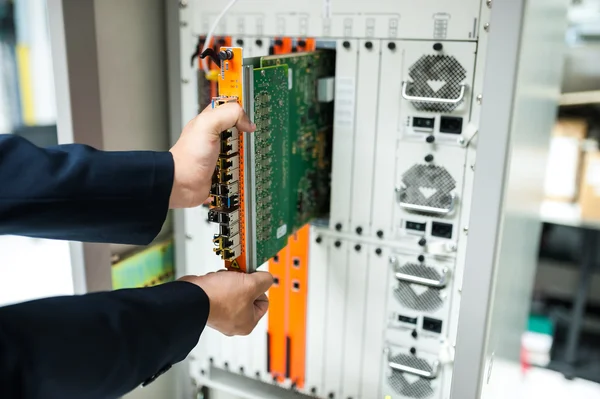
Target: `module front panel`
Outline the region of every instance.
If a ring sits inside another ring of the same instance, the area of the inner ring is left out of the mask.
[[[217,35],[252,36],[291,36],[330,38],[364,38],[458,40],[472,41],[476,40],[480,22],[479,17],[481,2],[477,0],[422,1],[416,6],[412,0],[383,0],[368,2],[356,0],[309,0],[298,2],[275,0],[243,0],[236,3],[222,20],[216,30]],[[206,34],[226,4],[205,0],[192,0],[188,6],[193,10],[194,33],[198,35]]]

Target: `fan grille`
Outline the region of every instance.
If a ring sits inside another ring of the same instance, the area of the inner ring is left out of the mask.
[[[456,187],[456,181],[444,167],[433,165],[415,164],[403,175],[402,179],[405,189],[400,192],[400,202],[420,206],[424,206],[442,209],[450,209],[452,200],[451,193]]]
[[[420,294],[414,291],[412,283],[408,283],[403,281],[399,281],[393,292],[395,297],[402,306],[416,311],[432,313],[438,310],[443,306],[444,302],[443,298],[441,298],[439,289],[433,288],[428,288]],[[398,268],[398,272],[405,274],[438,281],[442,278],[435,268],[419,264],[410,263]]]
[[[398,393],[401,397],[421,399],[427,398],[432,396],[434,392],[433,388],[431,386],[431,381],[420,377],[416,381],[411,382],[405,377],[403,372],[392,370],[391,374],[388,378],[388,383],[392,389]],[[431,366],[424,360],[411,355],[399,354],[390,359],[392,362],[408,366],[409,367],[430,372],[432,371]]]
[[[407,93],[412,96],[429,98],[450,99],[455,99],[459,97],[461,89],[461,84],[466,78],[466,71],[458,61],[453,56],[437,55],[424,55],[414,64],[409,69],[409,76],[413,81],[407,85]],[[431,112],[450,112],[456,109],[463,101],[450,103],[411,102],[417,110]],[[435,90],[429,84],[430,81],[444,83],[439,89]]]

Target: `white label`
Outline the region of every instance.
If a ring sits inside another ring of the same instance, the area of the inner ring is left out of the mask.
[[[588,168],[587,172],[586,179],[587,184],[593,186],[600,187],[600,160],[590,160],[588,164]]]
[[[568,137],[553,137],[551,141],[548,157],[545,182],[545,192],[547,196],[554,197],[574,198],[577,191],[577,172],[579,165],[580,151],[579,144],[579,140]]]
[[[331,6],[332,0],[324,0],[323,5],[323,18],[328,19],[329,19],[332,17],[332,13]]]
[[[289,68],[288,71],[288,90],[292,90],[293,84],[293,69]]]
[[[352,77],[340,77],[336,79],[335,86],[335,123],[336,127],[353,128],[354,124],[355,104],[355,96],[356,88],[355,79]]]
[[[277,229],[277,233],[276,235],[277,239],[279,239],[283,237],[287,232],[287,225],[285,224],[281,226]]]

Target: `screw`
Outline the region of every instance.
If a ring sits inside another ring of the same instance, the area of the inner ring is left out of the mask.
[[[276,39],[274,43],[277,46],[281,46],[283,43],[281,39]]]
[[[312,387],[310,390],[311,394],[314,394],[312,395],[316,394],[317,390],[316,387]]]
[[[465,226],[464,228],[463,226],[463,231],[464,233],[468,233],[469,228],[467,227],[469,226]]]
[[[341,246],[341,242],[338,240],[337,242],[336,240],[334,244],[336,248],[339,248]]]
[[[424,160],[429,163],[433,161],[434,160],[434,156],[431,154],[429,154],[425,156]]]
[[[263,43],[264,42],[260,39],[257,39],[255,42],[255,43],[258,47],[262,47]]]
[[[461,137],[457,140],[458,144],[463,145],[465,144],[465,139],[462,137]]]
[[[435,43],[433,46],[433,48],[435,51],[439,51],[443,50],[443,46],[442,43]]]
[[[388,49],[393,51],[394,50],[396,49],[396,44],[393,42],[389,42],[388,45]]]
[[[483,104],[482,103],[482,94],[478,94],[480,95],[477,95],[476,100],[479,105]]]
[[[341,223],[337,223],[335,226],[335,228],[337,231],[341,231],[342,229],[342,225]]]
[[[413,355],[417,354],[416,353],[416,348],[412,347],[411,349],[410,347],[410,353]]]
[[[304,47],[306,46],[306,41],[304,40],[299,40],[297,44],[299,45],[297,46]]]
[[[418,242],[419,245],[421,246],[425,246],[427,242],[425,238],[421,238]]]
[[[433,135],[429,135],[428,137],[427,135],[426,142],[429,143],[433,143],[435,141],[435,137]]]
[[[227,369],[229,366],[228,362],[225,362],[224,365],[225,368]]]
[[[296,267],[300,265],[300,261],[298,259],[294,259],[293,263]]]
[[[373,45],[372,42],[368,41],[365,44],[365,48],[370,49],[368,50],[372,49]]]
[[[389,263],[393,265],[396,265],[398,263],[398,259],[396,257],[392,256],[389,259]]]
[[[356,233],[359,235],[361,235],[363,230],[362,227],[361,228],[360,226],[356,228]]]
[[[279,260],[278,255],[276,255],[273,257],[273,261],[275,262],[278,262]]]
[[[200,370],[201,374],[201,375],[205,375],[205,370],[203,369]]]
[[[383,238],[384,234],[385,233],[381,230],[378,230],[376,234],[379,238]]]
[[[419,255],[418,257],[418,261],[420,262],[424,262],[425,261],[425,257],[423,255]]]
[[[186,8],[188,4],[188,0],[180,0],[179,3],[179,7],[183,9],[184,8]]]
[[[487,7],[490,8],[492,7],[492,0],[487,0],[486,3]]]
[[[243,46],[244,42],[243,39],[237,39],[237,42],[236,40],[237,45],[242,46]]]
[[[333,399],[335,397],[334,392],[333,394],[332,392],[328,394],[328,398],[331,399]]]
[[[318,236],[320,237],[317,237],[315,241],[316,241],[317,244],[320,244],[322,241],[322,237]]]
[[[243,374],[244,372],[244,368],[242,365],[239,369],[240,373]]]
[[[212,364],[214,363],[214,360],[211,356],[209,359],[209,363]]]
[[[354,247],[357,252],[359,252],[361,250],[361,246],[360,244],[356,244],[355,247]]]
[[[187,235],[184,237],[188,240],[192,240],[192,236],[191,235]]]
[[[379,248],[378,247],[375,251],[375,252],[379,257],[382,253],[382,250]]]
[[[187,22],[183,21],[180,22],[180,27],[185,28],[183,27],[187,27],[188,23],[187,25]]]
[[[349,41],[344,41],[343,43],[343,47],[347,49],[348,49],[352,46],[351,45]]]
[[[264,70],[261,70],[261,76],[263,76],[263,78],[266,74]]]
[[[412,337],[416,339],[418,335],[417,336],[417,331],[415,330],[413,330],[411,334]]]
[[[182,80],[181,78],[181,83],[184,84],[188,84],[189,82],[189,80],[184,78]]]
[[[490,28],[490,24],[488,23],[487,22],[484,26],[484,30],[487,32],[489,32]]]
[[[256,378],[260,378],[260,372],[257,371],[255,374]]]

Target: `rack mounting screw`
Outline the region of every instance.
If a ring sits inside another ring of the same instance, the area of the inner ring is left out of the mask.
[[[458,144],[463,145],[465,144],[465,139],[462,137],[458,139]]]
[[[489,32],[490,28],[490,24],[488,23],[487,22],[484,26],[484,30],[487,32]]]
[[[487,0],[486,3],[486,4],[488,8],[492,8],[492,0]]]
[[[369,49],[369,50],[373,48],[373,46],[372,42],[368,41],[365,44],[365,48]]]
[[[188,0],[180,0],[179,3],[179,7],[183,9],[184,8],[186,8],[188,4]]]
[[[351,45],[349,41],[344,41],[343,43],[343,47],[347,49],[349,49]]]
[[[476,100],[479,105],[483,104],[482,103],[482,94],[478,94],[480,95],[477,95]]]

